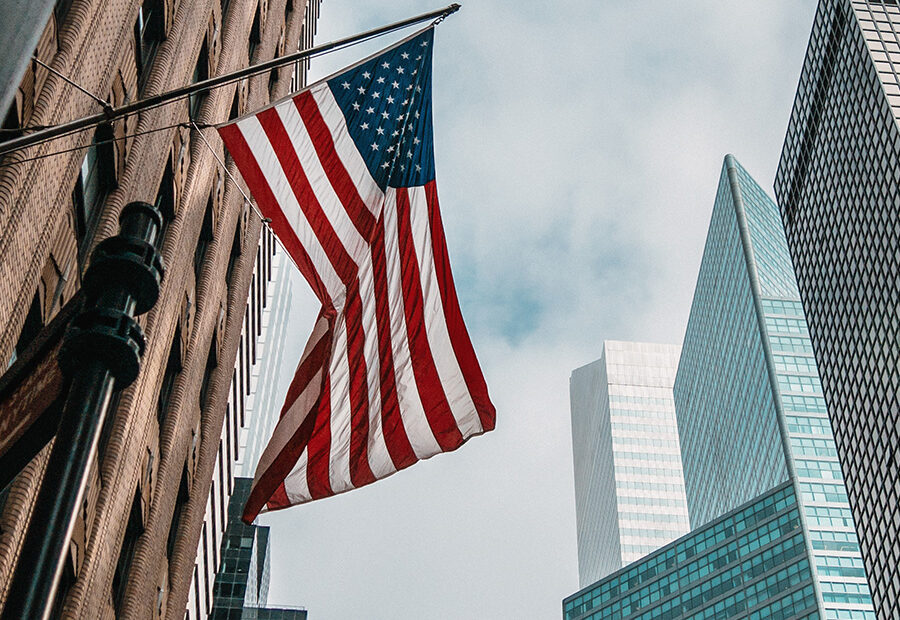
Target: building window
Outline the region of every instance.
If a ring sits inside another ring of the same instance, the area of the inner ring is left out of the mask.
[[[139,9],[137,18],[134,27],[134,36],[135,56],[139,87],[143,86],[149,73],[149,69],[159,45],[165,37],[165,23],[164,8],[162,0],[145,0]]]
[[[56,0],[54,8],[54,14],[57,26],[57,32],[59,29],[65,19],[73,3],[73,0]]]
[[[175,217],[174,178],[171,157],[169,157],[160,184],[155,201],[155,206],[161,213],[163,222],[159,237],[158,247],[162,248],[165,240],[165,236],[169,225],[174,221]]]
[[[226,271],[226,285],[230,287],[232,283],[232,279],[235,267],[240,256],[241,250],[239,228],[236,228],[235,231],[232,246],[230,252],[229,259]]]
[[[180,327],[176,327],[158,397],[157,404],[157,419],[159,427],[160,436],[161,435],[170,404],[170,400],[173,393],[177,376],[181,369],[181,338]]]
[[[40,290],[38,290],[34,296],[17,341],[12,355],[7,366],[11,366],[22,354],[27,347],[37,336],[43,326],[43,315],[40,296]]]
[[[199,403],[201,408],[206,408],[211,378],[213,372],[217,365],[217,353],[216,349],[217,341],[217,333],[214,331],[208,354],[207,360],[199,392]]]
[[[186,466],[184,467],[182,476],[174,508],[167,540],[166,554],[168,559],[171,560],[177,538],[181,520],[184,510],[189,499],[189,491]]]
[[[209,79],[209,65],[208,46],[205,36],[197,59],[191,81],[193,84]],[[188,96],[189,108],[189,115],[192,120],[196,118],[205,99],[207,94],[206,92],[194,92]]]
[[[212,222],[213,202],[212,195],[210,195],[200,233],[195,250],[194,261],[194,270],[196,282],[199,282],[202,273],[203,263],[209,246],[213,239],[213,226]]]
[[[88,237],[105,197],[116,186],[115,173],[115,159],[112,130],[109,125],[101,125],[96,130],[91,144],[87,149],[80,170],[73,196],[75,212],[76,230],[79,240],[83,240]]]
[[[117,617],[120,613],[130,570],[138,540],[144,530],[143,517],[141,509],[140,491],[137,489],[134,496],[122,544],[113,577],[112,588],[112,597]]]
[[[3,120],[2,127],[2,132],[0,135],[4,141],[13,139],[22,135],[18,101],[14,98],[6,115]]]
[[[258,3],[257,5],[249,36],[248,53],[248,60],[252,65],[255,52],[261,40],[261,9]]]

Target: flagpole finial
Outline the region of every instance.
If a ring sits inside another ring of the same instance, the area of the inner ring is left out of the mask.
[[[442,22],[447,17],[452,14],[460,10],[461,5],[457,3],[453,3],[444,9],[438,18],[434,21],[432,25],[435,26]]]

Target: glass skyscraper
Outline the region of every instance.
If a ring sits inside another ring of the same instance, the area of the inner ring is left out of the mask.
[[[672,389],[680,347],[672,345],[606,341],[599,360],[573,371],[570,383],[579,567],[581,586],[591,583],[673,540],[689,530]]]
[[[727,514],[716,519],[663,548],[563,600],[563,620],[679,620],[772,619],[811,620],[820,618],[814,581],[793,485],[786,483]]]
[[[810,340],[777,207],[732,156],[726,156],[674,388],[691,524],[696,528],[783,483],[791,481],[797,491],[800,526],[808,548],[815,590],[826,618],[875,618],[872,605]]]
[[[809,326],[813,345],[872,590],[880,620],[896,619],[900,602],[900,127],[900,8],[897,1],[822,0],[819,4],[775,183],[775,188]]]

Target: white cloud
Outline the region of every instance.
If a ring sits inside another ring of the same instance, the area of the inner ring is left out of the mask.
[[[683,334],[723,156],[732,151],[764,187],[771,187],[816,2],[760,0],[752,3],[702,1],[617,3],[589,0],[564,3],[472,0],[438,28],[435,56],[435,143],[442,210],[464,312],[498,409],[498,430],[368,488],[266,517],[273,526],[272,601],[306,605],[315,620],[463,618],[559,618],[562,598],[577,589],[573,490],[567,380],[572,369],[599,356],[602,338],[679,342]],[[434,8],[421,1],[328,0],[323,3],[319,41],[329,40]],[[313,320],[314,304],[306,302],[296,309],[297,356]],[[313,67],[320,76],[373,50],[371,45]]]

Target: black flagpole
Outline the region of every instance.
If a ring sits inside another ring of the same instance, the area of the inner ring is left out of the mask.
[[[205,91],[312,56],[350,45],[412,25],[432,19],[440,20],[457,11],[462,7],[454,3],[442,9],[433,11],[348,37],[296,52],[264,62],[182,87],[127,104],[117,108],[110,108],[103,112],[37,131],[33,133],[0,143],[0,156],[18,150],[94,126],[105,123],[180,99],[196,93]]]

